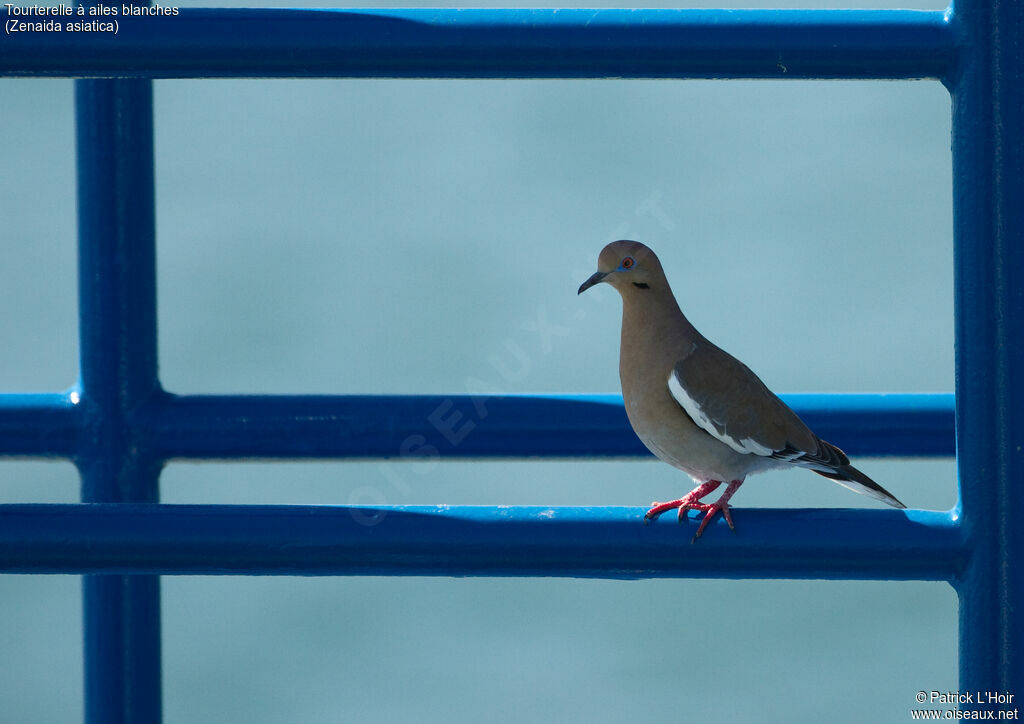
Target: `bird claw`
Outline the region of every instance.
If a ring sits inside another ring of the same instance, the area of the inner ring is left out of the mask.
[[[703,519],[697,531],[691,541],[691,544],[696,542],[700,538],[716,512],[721,511],[723,516],[732,532],[735,533],[736,529],[731,517],[730,506],[721,501],[711,504],[702,504],[701,510],[706,511]]]
[[[727,505],[722,507],[722,513],[731,531],[734,533],[736,532],[736,528],[733,522],[730,511],[731,507]]]
[[[645,520],[650,520],[657,517],[668,510],[679,509],[679,520],[685,519],[686,511],[692,508],[699,509],[707,505],[699,502],[701,498],[712,492],[721,485],[721,481],[708,481],[699,486],[682,498],[672,501],[660,503],[656,501],[651,503],[651,508],[645,513]]]
[[[695,502],[679,507],[679,523],[686,519],[686,513],[690,510],[700,511],[702,512],[707,511],[710,507],[710,505],[702,502]]]
[[[644,518],[645,524],[668,510],[678,509],[678,521],[681,522],[686,519],[688,510],[697,510],[703,512],[704,516],[691,542],[692,543],[699,539],[716,513],[720,511],[732,532],[736,533],[736,528],[732,518],[728,501],[741,484],[741,480],[730,482],[725,493],[715,503],[706,503],[700,502],[700,498],[715,490],[721,483],[717,481],[708,481],[692,491],[687,495],[680,499],[668,502],[652,502],[651,507],[645,514]]]
[[[686,518],[686,513],[690,510],[707,510],[708,504],[695,501],[691,502],[684,498],[678,500],[666,502],[652,502],[651,507],[645,514],[644,519],[645,523],[660,516],[663,513],[674,509],[678,509],[678,520],[681,524]]]
[[[659,502],[655,501],[651,503],[651,508],[644,515],[645,522],[656,518],[666,511],[682,507],[687,505],[686,498],[668,502]]]

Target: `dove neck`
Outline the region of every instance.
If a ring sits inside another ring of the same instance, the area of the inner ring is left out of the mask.
[[[624,349],[651,344],[666,347],[680,334],[692,340],[698,338],[699,334],[680,309],[671,291],[667,287],[663,290],[635,290],[623,295],[623,307],[622,344]]]

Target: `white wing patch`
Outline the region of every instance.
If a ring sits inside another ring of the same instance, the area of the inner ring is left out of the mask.
[[[762,456],[771,456],[775,451],[749,438],[738,440],[726,434],[720,432],[700,406],[686,391],[673,369],[668,378],[669,391],[676,401],[697,425],[718,440],[741,454],[754,454]]]

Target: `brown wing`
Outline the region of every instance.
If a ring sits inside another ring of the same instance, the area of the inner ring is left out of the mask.
[[[676,364],[669,378],[670,393],[698,426],[738,452],[762,455],[795,462],[798,458],[827,465],[844,464],[849,460],[836,457],[833,450],[824,449],[820,441],[788,406],[765,386],[763,382],[744,364],[706,340],[701,340],[687,357]]]
[[[787,405],[766,387],[762,381],[745,365],[709,342],[703,340],[695,344],[692,353],[676,364],[667,380],[671,394],[695,423],[709,434],[740,453],[760,455],[810,469],[849,488],[901,508],[906,507],[881,486],[850,464],[848,458],[841,449],[817,437]]]

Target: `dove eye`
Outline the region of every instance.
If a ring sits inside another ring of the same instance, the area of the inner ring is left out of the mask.
[[[634,266],[635,262],[632,257],[626,257],[621,261],[620,266],[621,268],[626,270],[630,269]]]

